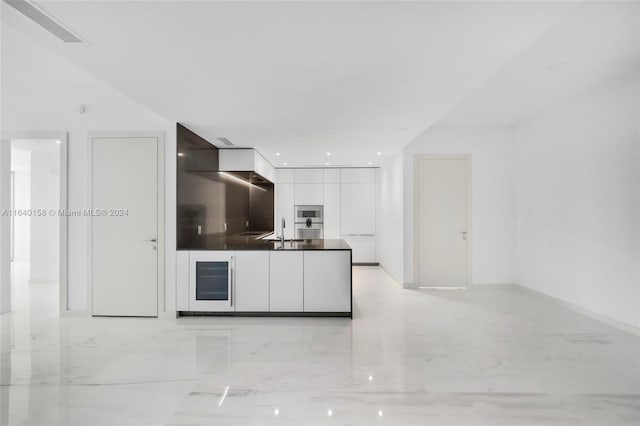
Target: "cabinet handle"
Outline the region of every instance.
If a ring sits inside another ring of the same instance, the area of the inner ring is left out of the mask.
[[[234,277],[233,270],[230,266],[229,268],[230,280],[230,292],[229,294],[230,306],[233,306],[233,291],[234,287],[233,282],[234,284]]]

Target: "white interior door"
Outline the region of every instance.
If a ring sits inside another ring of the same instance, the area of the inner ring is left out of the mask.
[[[158,150],[159,142],[157,138],[94,138],[92,149],[93,178],[92,185],[93,212],[102,212],[93,218],[92,232],[93,242],[92,286],[93,315],[108,316],[158,316],[158,310]]]
[[[420,285],[431,286],[467,286],[469,267],[468,241],[469,159],[464,158],[456,159],[430,159],[422,158],[417,161],[417,216],[418,233],[417,252],[417,270]]]

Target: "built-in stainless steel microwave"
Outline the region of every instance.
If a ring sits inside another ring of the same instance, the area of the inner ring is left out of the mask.
[[[295,223],[306,223],[309,218],[312,223],[323,223],[323,205],[295,205]]]
[[[323,205],[297,205],[295,208],[295,238],[302,239],[323,239]]]

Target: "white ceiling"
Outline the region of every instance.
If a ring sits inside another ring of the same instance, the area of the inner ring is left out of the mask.
[[[188,2],[180,1],[68,2],[47,1],[41,4],[54,16],[89,42],[84,44],[64,44],[3,3],[1,20],[81,67],[168,120],[181,122],[211,141],[218,137],[226,137],[238,145],[255,147],[275,165],[324,165],[329,150],[331,165],[365,165],[370,161],[376,162],[410,142],[504,66],[580,5],[576,2]]]
[[[640,2],[585,2],[572,13],[554,25],[547,33],[494,75],[480,88],[469,93],[467,97],[440,121],[438,125],[512,125],[536,114],[554,104],[619,76],[640,71]]]

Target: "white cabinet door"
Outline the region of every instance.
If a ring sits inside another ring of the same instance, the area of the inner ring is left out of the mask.
[[[265,312],[269,310],[269,251],[237,251],[235,262],[235,312]]]
[[[342,168],[341,171],[341,183],[375,183],[375,168]]]
[[[295,183],[295,205],[323,205],[323,183],[311,184],[303,184]]]
[[[363,234],[370,235],[375,235],[375,184],[341,184],[341,231],[343,235]]]
[[[324,239],[340,239],[341,238],[340,215],[341,217],[340,208],[341,203],[340,188],[340,184],[332,184],[324,183]]]
[[[295,169],[295,183],[300,183],[304,184],[309,183],[323,183],[323,169]]]
[[[302,312],[303,308],[303,251],[271,251],[270,254],[270,312]]]
[[[189,311],[189,251],[176,251],[176,311]]]
[[[291,183],[291,184],[295,183],[294,180],[294,170],[292,169],[277,169],[277,183]]]
[[[376,248],[376,241],[375,236],[355,236],[343,235],[343,238],[352,249],[352,263],[377,263]]]
[[[337,184],[341,183],[341,170],[338,168],[332,168],[328,169],[324,169],[324,182],[325,184],[330,183],[337,183]]]
[[[281,224],[282,218],[285,218],[286,223],[285,232],[285,238],[290,239],[294,238],[294,184],[277,184],[275,187],[276,196],[275,211],[275,225],[274,230],[278,236],[282,234]]]
[[[304,251],[304,312],[351,312],[351,267],[349,251]]]

